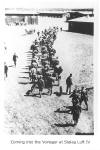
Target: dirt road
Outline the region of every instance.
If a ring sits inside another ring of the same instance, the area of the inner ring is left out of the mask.
[[[24,135],[41,134],[46,135],[53,134],[60,135],[72,134],[76,134],[77,132],[82,133],[93,133],[93,90],[89,91],[89,111],[83,110],[80,117],[79,122],[75,127],[71,126],[72,120],[72,115],[65,112],[67,107],[71,105],[71,100],[68,96],[64,95],[57,97],[54,93],[51,97],[43,94],[42,98],[30,96],[25,96],[25,93],[29,90],[31,86],[29,83],[28,74],[28,70],[26,66],[29,65],[31,56],[28,52],[31,44],[34,39],[37,35],[24,35],[23,32],[17,29],[20,33],[16,35],[13,31],[13,36],[10,35],[9,45],[8,48],[11,51],[7,53],[7,57],[9,54],[9,65],[12,67],[9,67],[8,77],[5,81],[5,91],[6,95],[5,100],[5,132],[12,134],[26,134]],[[81,69],[83,61],[89,69],[92,61],[92,56],[93,40],[91,36],[85,35],[79,35],[72,33],[59,32],[58,36],[54,46],[57,51],[57,56],[59,56],[59,59],[64,70],[62,76],[62,84],[65,91],[65,79],[69,72],[73,72],[73,78],[74,82],[79,81],[80,77],[79,78]],[[13,66],[12,57],[13,52],[16,52],[18,56],[17,66],[16,68]],[[62,113],[56,112],[59,108],[65,111]],[[89,63],[86,63],[87,59],[82,55],[87,56],[88,53]],[[53,91],[58,90],[58,89],[54,87]],[[80,60],[83,58],[83,60],[80,64]],[[86,42],[88,38],[88,46]],[[88,48],[89,52],[86,51]],[[90,83],[92,82],[87,79]],[[83,108],[85,107],[83,103]],[[80,53],[79,51],[80,48]]]

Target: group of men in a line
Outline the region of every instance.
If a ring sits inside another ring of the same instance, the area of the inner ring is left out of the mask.
[[[79,102],[81,106],[82,102],[83,101],[84,101],[86,106],[86,110],[88,110],[88,104],[87,103],[88,99],[87,94],[87,90],[83,87],[81,87],[81,90],[78,90],[77,87],[74,89],[72,93],[71,92],[71,87],[73,83],[72,82],[72,74],[71,74],[67,77],[66,82],[66,86],[67,84],[66,89],[66,94],[67,94],[71,95],[69,96],[73,98],[72,99],[73,106],[78,102]]]
[[[39,76],[35,81],[32,86],[31,88],[31,92],[34,91],[35,91],[36,85],[38,87],[39,91],[40,99],[42,94],[44,87],[45,89],[45,84],[42,76]],[[52,76],[48,76],[47,81],[47,87],[46,87],[48,90],[48,94],[51,95],[52,95],[52,91],[53,85],[54,80],[50,77]]]
[[[53,47],[54,42],[56,38],[58,30],[58,27],[52,27],[54,28],[45,29],[44,31],[38,32],[38,38],[36,39],[35,40],[31,46],[32,53],[32,57],[31,64],[29,67],[29,77],[33,84],[31,88],[31,92],[32,91],[34,90],[36,86],[38,86],[40,98],[42,93],[42,92],[44,88],[47,88],[48,90],[48,94],[50,94],[51,96],[52,92],[53,82],[56,80],[60,80],[60,75],[62,72],[63,71],[61,66],[59,66],[59,61],[57,57],[55,57],[56,51]]]
[[[73,83],[72,82],[72,74],[71,74],[67,77],[66,82],[66,94],[67,94],[71,95],[68,97],[72,98],[72,108],[71,112],[73,117],[74,124],[75,126],[78,122],[79,117],[82,109],[81,104],[82,106],[82,102],[84,102],[86,107],[86,110],[88,110],[88,94],[87,89],[85,89],[82,85],[81,90],[77,89],[77,85],[73,91],[72,93],[71,91],[71,87]]]
[[[82,108],[81,106],[83,101],[84,102],[86,106],[86,110],[88,110],[88,97],[87,90],[83,87],[81,87],[81,90],[77,90],[77,88],[75,88],[70,96],[71,99],[72,97],[72,113],[75,126],[78,122],[78,118],[79,119]]]
[[[35,40],[31,46],[32,53],[32,57],[31,64],[29,67],[29,77],[32,82],[31,92],[32,92],[37,88],[38,88],[40,97],[40,99],[44,88],[47,88],[48,90],[48,94],[51,95],[52,93],[53,83],[57,80],[59,81],[61,78],[60,74],[61,74],[63,70],[61,66],[59,66],[59,62],[57,57],[55,57],[56,51],[53,47],[54,42],[57,36],[58,28],[56,27],[52,27],[54,28],[45,29],[44,31],[40,32],[38,30],[37,34],[38,38]],[[72,79],[72,74],[71,74],[67,77],[66,82],[66,94],[68,94],[71,99],[72,97],[72,110],[71,110],[74,122],[74,124],[77,124],[81,112],[81,108],[82,102],[84,102],[86,106],[86,110],[88,110],[88,96],[87,91],[83,86],[79,91],[76,87],[71,93],[71,88],[73,84]],[[8,67],[6,63],[4,63],[4,80],[8,75]],[[14,66],[16,66],[16,64],[18,56],[14,52],[13,58]],[[58,85],[59,87],[59,84]]]

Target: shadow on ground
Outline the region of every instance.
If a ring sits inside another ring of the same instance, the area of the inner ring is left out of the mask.
[[[29,79],[29,77],[19,77],[17,78]]]
[[[67,124],[54,124],[55,126],[60,127],[70,127],[70,126],[74,127],[76,125],[69,123],[65,123]]]

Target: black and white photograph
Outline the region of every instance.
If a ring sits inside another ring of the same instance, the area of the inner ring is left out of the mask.
[[[66,149],[99,150],[100,123],[99,110],[100,103],[99,94],[100,85],[99,80],[99,59],[99,15],[99,4],[98,0],[29,0],[21,1],[5,0],[2,4],[0,8],[0,60],[0,125],[0,145],[4,150],[9,149],[22,149],[26,150],[37,149],[58,149],[56,150]]]
[[[67,4],[65,8],[5,8],[5,30],[6,36],[3,44],[4,54],[4,83],[5,91],[6,95],[4,101],[4,126],[6,134],[13,135],[94,135],[94,67],[93,54],[94,48],[94,23],[95,13],[94,8],[80,8],[82,7],[75,8],[67,8]]]

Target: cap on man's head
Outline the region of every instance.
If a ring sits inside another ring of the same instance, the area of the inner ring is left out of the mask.
[[[84,89],[84,86],[82,86],[81,89]]]
[[[72,76],[71,72],[70,75],[71,76]]]

